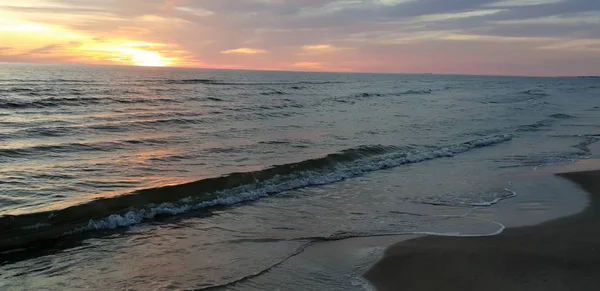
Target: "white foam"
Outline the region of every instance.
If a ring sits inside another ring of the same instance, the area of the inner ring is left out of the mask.
[[[508,192],[509,192],[509,195],[501,197],[495,198],[494,200],[485,202],[474,203],[470,203],[471,206],[490,206],[494,205],[503,200],[509,199],[514,197],[517,196],[516,192],[508,188],[503,189]]]
[[[471,206],[476,207],[487,207],[492,206],[498,203],[503,200],[509,199],[518,195],[509,188],[505,188],[504,191],[508,192],[508,195],[498,197],[490,201],[477,202],[455,201],[449,201],[442,198],[434,201],[420,201],[420,203],[434,205],[439,206],[462,207],[467,207]]]
[[[221,191],[215,193],[218,198],[193,204],[194,198],[190,197],[175,203],[164,203],[157,205],[151,205],[146,209],[137,209],[131,210],[124,214],[113,214],[103,220],[90,220],[87,225],[74,231],[74,232],[97,229],[111,229],[138,224],[146,219],[152,219],[158,215],[175,215],[199,209],[222,205],[230,205],[258,199],[286,191],[312,186],[324,185],[363,175],[373,171],[395,167],[402,165],[421,162],[438,158],[449,157],[474,149],[508,141],[512,139],[512,135],[497,135],[452,146],[422,151],[402,152],[395,152],[338,165],[328,172],[308,171],[286,176],[276,176],[272,179],[255,184],[245,185]]]
[[[436,232],[420,231],[400,232],[396,232],[382,233],[367,235],[370,236],[381,236],[404,235],[426,235],[435,236],[458,237],[484,237],[497,235],[502,233],[506,229],[505,225],[499,222],[482,218],[476,217],[469,217],[470,214],[480,207],[476,207],[472,209],[461,215],[433,215],[436,217],[442,217],[466,219],[470,219],[484,221],[498,225],[498,229],[495,231],[490,233],[474,234],[465,234],[458,232]],[[350,238],[354,236],[349,235]]]
[[[516,197],[517,193],[511,189],[512,185],[512,182],[509,182],[509,188],[503,189],[510,194],[509,195],[497,198],[492,201],[479,203],[472,203],[468,205],[477,206],[470,209],[463,214],[459,215],[433,215],[436,217],[459,218],[463,218],[484,221],[492,223],[497,225],[500,227],[495,232],[484,234],[464,234],[456,232],[450,233],[428,232],[418,232],[402,233],[405,234],[422,235],[445,236],[469,237],[473,237],[492,236],[497,235],[501,233],[506,229],[505,225],[499,222],[482,218],[476,217],[469,217],[472,213],[474,211],[483,207],[488,207],[498,203],[500,201]]]
[[[506,228],[504,225],[498,222],[494,221],[477,218],[470,218],[473,219],[482,220],[494,223],[498,225],[499,225],[499,229],[491,233],[479,234],[465,234],[458,232],[440,233],[442,232],[408,232],[402,233],[400,234],[419,235],[441,236],[454,237],[481,237],[494,236],[502,233]]]
[[[359,275],[360,276],[355,276],[350,279],[352,286],[358,287],[365,291],[376,291],[377,289],[366,280],[366,279]]]

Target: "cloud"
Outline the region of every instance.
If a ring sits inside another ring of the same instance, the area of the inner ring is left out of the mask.
[[[581,51],[588,51],[600,53],[600,39],[580,39],[576,40],[565,42],[556,43],[541,47],[541,49],[556,50],[562,51],[566,50]]]
[[[64,45],[65,44],[50,44],[42,47],[36,48],[29,51],[25,54],[50,54],[62,49],[63,49]]]
[[[557,3],[563,1],[561,0],[502,0],[504,1],[499,1],[495,3],[493,3],[487,6],[494,7],[506,7],[525,6],[543,4]]]
[[[335,48],[331,45],[325,44],[318,44],[314,45],[307,45],[303,46],[303,49],[306,51],[330,51],[334,49]]]
[[[600,38],[600,1],[596,0],[296,0],[230,0],[208,1],[176,0],[132,0],[117,2],[110,0],[63,0],[23,1],[0,0],[0,37],[5,45],[19,48],[22,53],[35,50],[48,57],[61,51],[55,38],[41,40],[23,47],[24,42],[32,42],[32,34],[37,33],[41,39],[49,36],[70,35],[78,41],[95,43],[138,42],[161,44],[163,47],[141,48],[182,60],[178,65],[218,67],[333,70],[345,69],[369,71],[476,73],[527,74],[545,74],[553,64],[570,63],[564,68],[579,74],[595,70],[590,65],[599,63],[594,39]],[[540,59],[538,66],[522,66],[523,61]],[[19,30],[28,32],[27,39],[19,34]],[[256,55],[252,59],[233,56]],[[495,60],[501,54],[503,60]]]
[[[213,15],[214,13],[215,12],[206,9],[200,8],[193,8],[182,6],[178,6],[174,9],[181,11],[189,13],[194,15],[197,16],[203,17]]]
[[[318,62],[297,62],[292,65],[295,67],[296,67],[304,69],[320,69],[324,67],[324,66],[322,63]]]
[[[250,55],[257,54],[263,54],[268,52],[266,50],[251,48],[235,48],[237,49],[232,49],[220,51],[221,54],[246,54]]]
[[[353,48],[345,47],[337,47],[333,45],[327,44],[314,44],[310,45],[304,45],[301,49],[307,54],[321,54],[332,53],[341,51],[346,50],[350,50]]]

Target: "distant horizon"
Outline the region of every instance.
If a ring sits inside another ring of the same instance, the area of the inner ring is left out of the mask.
[[[376,74],[387,75],[435,75],[458,76],[504,77],[546,78],[559,78],[600,77],[600,75],[506,75],[484,74],[477,74],[442,72],[387,72],[365,71],[321,71],[299,70],[286,70],[264,69],[260,69],[228,68],[194,67],[162,66],[141,66],[122,64],[97,64],[75,63],[47,63],[25,62],[20,62],[0,61],[0,64],[25,65],[72,66],[110,67],[147,69],[162,69],[205,70],[209,70],[261,72],[303,73],[341,74]]]

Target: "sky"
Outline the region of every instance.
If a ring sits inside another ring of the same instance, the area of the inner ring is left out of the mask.
[[[441,73],[464,74],[565,76],[570,75],[600,75],[600,0],[0,0],[0,62],[61,63],[278,70],[407,73]]]

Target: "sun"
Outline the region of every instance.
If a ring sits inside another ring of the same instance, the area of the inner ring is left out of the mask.
[[[170,56],[175,52],[167,49],[166,45],[152,43],[132,41],[121,41],[117,40],[109,41],[100,41],[92,40],[77,47],[81,54],[89,56],[96,60],[124,65],[136,66],[161,67],[173,66],[179,63],[179,58],[175,56]],[[167,55],[163,55],[165,52]]]
[[[151,51],[137,50],[131,54],[131,61],[133,65],[142,66],[147,66],[162,67],[171,65],[172,61],[163,57],[157,52]]]

